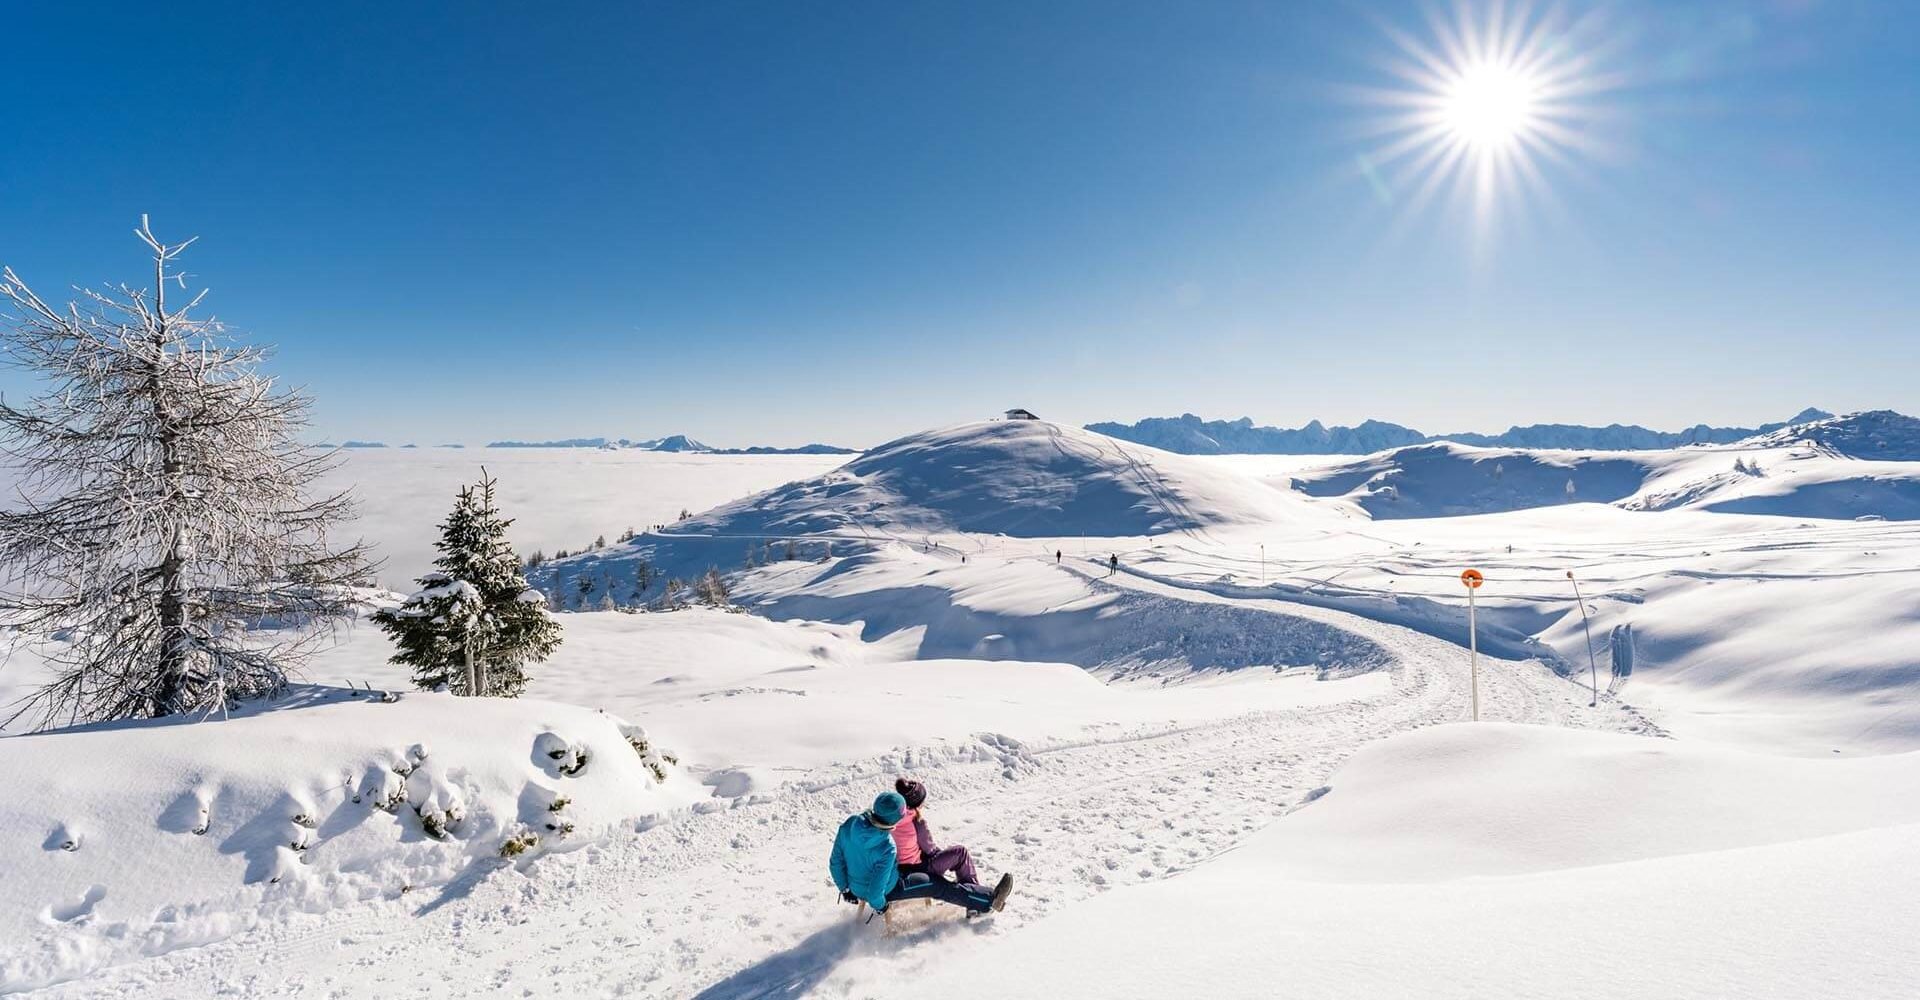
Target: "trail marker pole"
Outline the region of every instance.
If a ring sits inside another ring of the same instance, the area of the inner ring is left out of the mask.
[[[1461,581],[1466,588],[1469,608],[1470,669],[1471,681],[1471,721],[1479,721],[1480,710],[1478,661],[1477,656],[1477,627],[1475,593],[1485,580],[1479,571],[1470,568],[1462,572]]]
[[[1566,575],[1573,587],[1582,617],[1585,636],[1590,665],[1590,689],[1592,693],[1589,707],[1597,707],[1597,666],[1591,638],[1590,624],[1586,607],[1573,572],[1568,570]]]

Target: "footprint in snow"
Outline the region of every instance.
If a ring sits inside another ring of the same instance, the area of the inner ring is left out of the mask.
[[[105,887],[97,884],[90,887],[78,900],[69,903],[49,905],[43,912],[43,919],[49,923],[64,923],[68,924],[82,922],[91,915],[97,905],[106,895]]]

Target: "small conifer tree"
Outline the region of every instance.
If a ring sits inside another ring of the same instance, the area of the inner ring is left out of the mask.
[[[378,612],[373,618],[397,644],[391,662],[413,667],[415,684],[426,689],[444,688],[457,695],[518,696],[527,684],[526,665],[544,660],[561,643],[561,626],[547,611],[542,593],[529,587],[504,531],[513,521],[500,516],[494,501],[494,481],[483,472],[478,486],[462,488],[454,508],[440,528],[438,571],[419,578],[422,588],[399,607]]]

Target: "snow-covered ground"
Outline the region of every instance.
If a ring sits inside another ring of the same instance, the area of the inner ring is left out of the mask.
[[[1865,760],[1799,760],[1730,752],[1690,743],[1485,723],[1434,728],[1373,744],[1353,757],[1315,805],[1249,839],[1240,849],[1183,877],[1110,894],[999,940],[952,937],[948,950],[912,978],[915,995],[946,998],[1018,995],[1064,998],[1252,997],[1911,997],[1920,978],[1920,950],[1911,946],[1920,918],[1920,762],[1913,754]]]
[[[1730,512],[1730,500],[1822,497],[1803,484],[1913,480],[1920,463],[1896,457],[1906,425],[1879,419],[1744,445],[1632,454],[1632,489],[1604,500],[1580,492],[1617,457],[1502,451],[1497,475],[1480,448],[1348,458],[1181,457],[1038,421],[971,424],[901,439],[854,460],[563,452],[370,452],[351,455],[371,517],[424,551],[451,487],[483,461],[501,479],[521,547],[570,548],[625,527],[670,526],[540,570],[535,584],[569,594],[582,579],[628,604],[639,559],[672,574],[729,571],[741,612],[567,613],[565,642],[517,702],[468,702],[416,692],[387,705],[345,688],[404,689],[383,635],[364,622],[312,664],[308,689],[232,721],[135,725],[0,739],[0,763],[30,777],[0,813],[8,901],[0,919],[0,990],[44,987],[47,996],[883,996],[1497,995],[1580,996],[1906,996],[1920,989],[1914,871],[1919,833],[1920,530],[1865,492],[1795,517]],[[831,828],[905,771],[928,782],[934,832],[1020,880],[1012,905],[985,922],[919,910],[906,936],[884,939],[835,900],[823,864]],[[353,776],[403,762],[416,742],[446,767],[444,786],[471,804],[469,821],[440,841],[415,814],[352,811]],[[501,843],[587,780],[573,831],[509,862]],[[1485,571],[1479,606],[1482,715],[1471,725],[1462,568]],[[561,777],[544,754],[549,731],[618,766]],[[674,755],[660,784],[600,710],[645,728],[651,750]],[[1613,677],[1606,634],[1630,623],[1638,642],[1631,675]],[[640,463],[697,460],[702,481],[639,474]],[[1566,572],[1584,588],[1600,691],[1588,689],[1587,636]],[[200,800],[217,803],[207,835],[174,829]],[[19,649],[0,685],[30,682],[36,658]],[[674,519],[692,488],[719,506],[684,523]],[[1426,517],[1381,510],[1413,497]]]

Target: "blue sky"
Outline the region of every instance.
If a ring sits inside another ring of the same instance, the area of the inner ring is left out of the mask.
[[[6,14],[7,147],[0,155],[0,256],[43,292],[143,275],[132,225],[147,211],[162,235],[202,237],[189,259],[223,320],[278,349],[273,369],[317,395],[316,434],[401,441],[685,433],[722,444],[864,443],[1017,405],[1072,423],[1191,412],[1277,424],[1383,418],[1435,431],[1539,422],[1758,423],[1804,407],[1920,409],[1920,10],[1890,1],[1571,4],[1565,46],[1590,49],[1606,86],[1582,99],[1582,150],[1543,166],[1541,187],[1496,199],[1495,224],[1480,227],[1462,198],[1416,199],[1417,176],[1368,180],[1383,110],[1361,91],[1396,86],[1392,32],[1431,36],[1424,7],[1335,3],[358,4],[302,5],[19,5]]]

